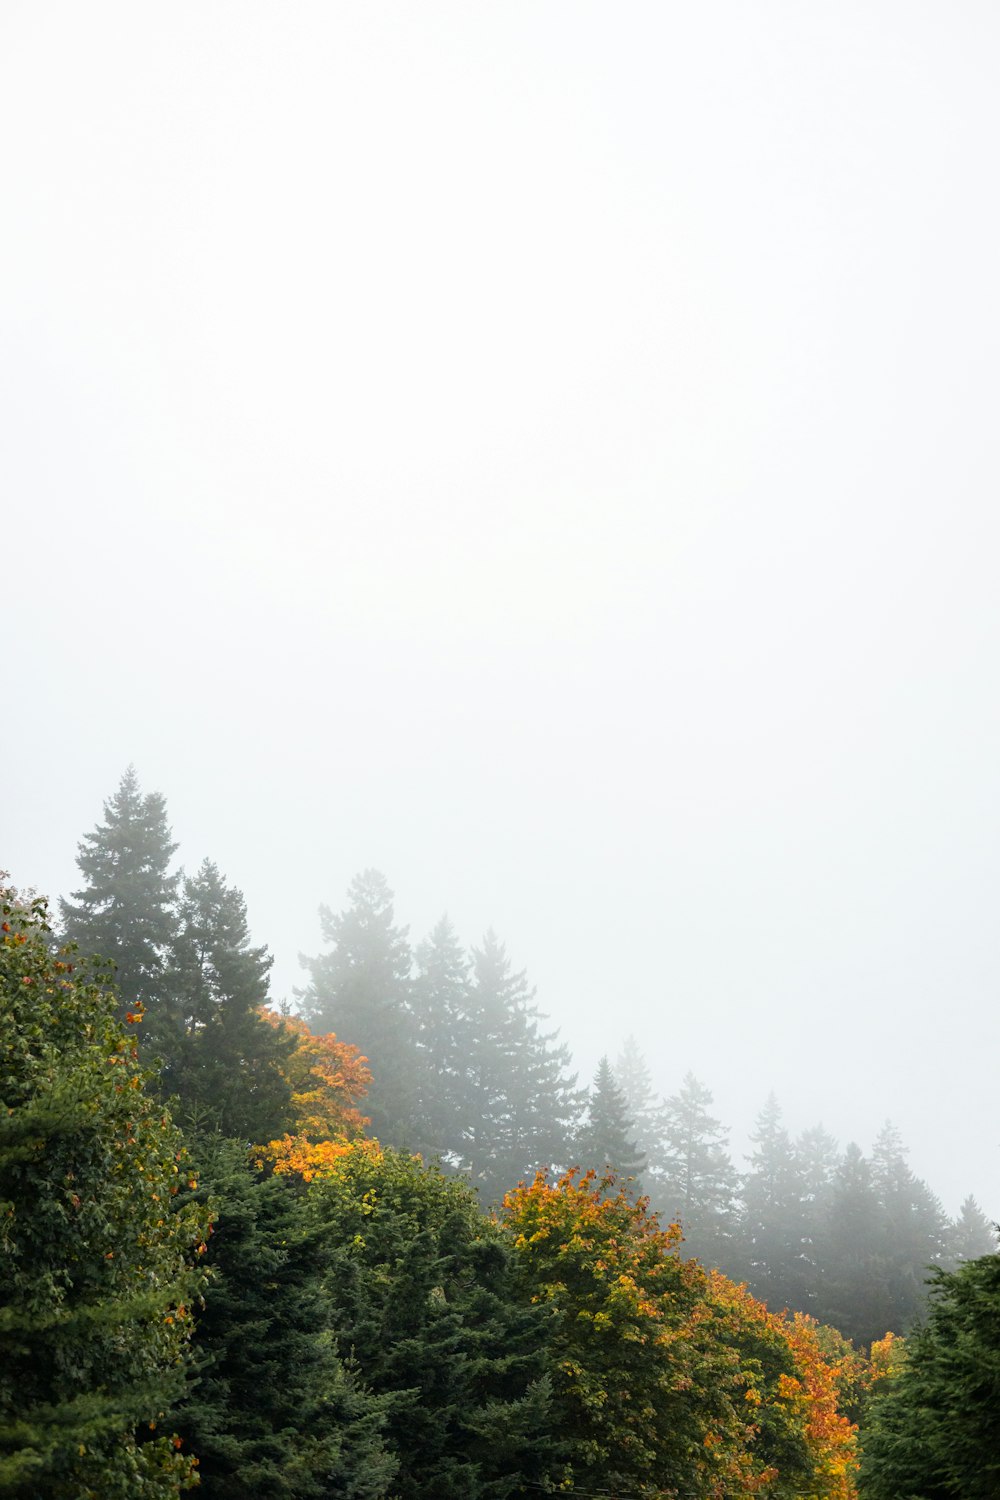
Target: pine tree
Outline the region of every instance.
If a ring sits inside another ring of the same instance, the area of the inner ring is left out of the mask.
[[[419,1109],[426,1154],[456,1160],[461,1142],[465,1097],[465,1071],[473,1039],[469,1033],[468,1008],[469,962],[447,917],[442,917],[428,938],[416,951],[417,972],[411,987],[411,1001],[416,1027],[416,1042],[422,1059],[419,1074],[424,1089]]]
[[[646,1174],[649,1180],[654,1180],[663,1170],[666,1122],[664,1105],[653,1089],[649,1069],[634,1037],[629,1034],[613,1068],[616,1082],[624,1094],[627,1111],[635,1132],[637,1144],[647,1163]]]
[[[582,1099],[574,1076],[568,1075],[569,1050],[556,1042],[556,1034],[540,1031],[540,1016],[524,972],[514,971],[504,946],[490,930],[473,956],[473,981],[468,994],[468,1046],[462,1106],[461,1164],[484,1204],[496,1202],[521,1179],[562,1160],[575,1131]]]
[[[338,1357],[330,1332],[330,1307],[323,1288],[332,1249],[309,1207],[299,1180],[260,1175],[239,1143],[200,1133],[194,1147],[198,1165],[198,1200],[214,1207],[216,1218],[206,1261],[212,1272],[196,1333],[197,1381],[172,1418],[199,1459],[202,1488],[217,1500],[321,1500],[331,1494],[375,1500],[387,1495],[396,1466],[382,1440],[386,1404],[368,1395]]]
[[[77,863],[86,884],[60,903],[65,939],[76,943],[84,954],[100,956],[115,963],[115,981],[121,1000],[120,1015],[140,1003],[151,1010],[163,997],[164,955],[175,931],[174,904],[179,875],[167,873],[177,846],[171,842],[164,798],[158,793],[142,794],[134,767],[129,766],[115,794],[104,805],[104,822],[79,843]]]
[[[928,1500],[995,1500],[1000,1491],[1000,1255],[988,1254],[949,1273],[935,1271],[926,1321],[907,1340],[906,1356],[899,1371],[880,1387],[870,1410],[865,1429],[861,1475],[864,1500],[897,1500],[910,1496]]]
[[[727,1151],[728,1135],[724,1127],[708,1112],[713,1100],[711,1092],[688,1071],[680,1090],[667,1100],[663,1108],[663,1148],[660,1170],[652,1191],[654,1202],[668,1221],[679,1221],[684,1235],[684,1252],[714,1266],[726,1264],[731,1257],[735,1198],[737,1190],[736,1174]]]
[[[927,1281],[931,1268],[942,1263],[945,1252],[946,1219],[940,1203],[922,1180],[916,1177],[906,1163],[906,1152],[897,1128],[887,1121],[876,1140],[872,1154],[872,1180],[882,1215],[883,1251],[892,1299],[891,1315],[887,1326],[897,1332],[905,1331],[924,1305]]]
[[[893,1306],[882,1209],[872,1178],[871,1166],[855,1143],[850,1143],[835,1171],[830,1186],[826,1224],[817,1245],[819,1282],[815,1313],[822,1323],[830,1324],[855,1343],[867,1346],[893,1328]]]
[[[547,1314],[517,1292],[512,1248],[506,1236],[480,1213],[469,1187],[412,1158],[359,1146],[342,1158],[335,1171],[314,1181],[310,1197],[331,1254],[327,1285],[338,1343],[353,1352],[365,1383],[386,1408],[386,1443],[399,1465],[391,1493],[400,1500],[498,1500],[540,1487],[553,1444],[548,1412],[551,1389],[545,1375]]]
[[[775,1311],[785,1306],[803,1311],[812,1311],[806,1253],[807,1230],[802,1172],[793,1145],[781,1121],[781,1111],[773,1093],[758,1118],[751,1139],[755,1146],[743,1185],[743,1210],[739,1236],[744,1262],[740,1272],[754,1294]]]
[[[357,1046],[368,1060],[374,1078],[365,1104],[375,1136],[385,1144],[415,1146],[421,1143],[420,1099],[423,1093],[415,1022],[410,1006],[411,956],[406,929],[395,926],[393,895],[380,872],[368,869],[354,878],[349,890],[350,906],[338,915],[325,906],[320,909],[322,934],[333,949],[315,958],[302,960],[310,974],[310,982],[302,996],[307,1018],[316,1032],[335,1032],[340,1040]]]
[[[222,1134],[260,1143],[280,1135],[291,1122],[291,1090],[281,1068],[293,1047],[295,1039],[266,1022],[260,1013],[268,998],[268,975],[273,962],[265,947],[252,947],[243,893],[226,883],[215,864],[205,859],[196,876],[185,879],[177,915],[177,929],[167,957],[164,979],[164,999],[149,1018],[149,1044],[162,1060],[161,1093],[180,1100],[180,1117],[215,1124]]]
[[[976,1199],[971,1195],[963,1201],[958,1218],[949,1225],[946,1235],[946,1249],[948,1268],[955,1269],[963,1263],[997,1251],[998,1230],[996,1225],[990,1223],[980,1209]]]
[[[589,1098],[587,1118],[577,1134],[575,1150],[578,1165],[585,1171],[594,1170],[600,1179],[606,1172],[615,1176],[621,1186],[627,1184],[634,1195],[641,1194],[640,1175],[645,1166],[645,1160],[635,1141],[623,1091],[619,1088],[606,1057],[601,1057]]]

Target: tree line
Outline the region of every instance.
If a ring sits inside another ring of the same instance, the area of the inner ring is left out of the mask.
[[[45,904],[4,892],[0,1207],[4,1252],[0,1331],[0,1492],[20,1496],[171,1496],[200,1476],[208,1496],[486,1497],[574,1489],[664,1496],[855,1495],[861,1420],[868,1495],[889,1496],[914,1399],[925,1395],[955,1303],[997,1259],[973,1204],[949,1227],[888,1128],[868,1160],[816,1132],[791,1143],[772,1100],[759,1119],[749,1172],[737,1178],[705,1088],[689,1076],[673,1099],[657,1100],[634,1042],[581,1091],[526,982],[492,934],[468,956],[445,921],[412,954],[381,875],[358,876],[344,911],[322,917],[329,950],[310,961],[300,1017],[267,1007],[268,952],[251,944],[243,898],[208,861],[190,878],[176,875],[163,797],[143,794],[130,771],[79,849],[84,886],[62,905],[60,931],[50,931]],[[891,1331],[913,1320],[926,1264],[948,1262],[909,1360]],[[921,1427],[926,1473],[954,1461],[947,1420]]]

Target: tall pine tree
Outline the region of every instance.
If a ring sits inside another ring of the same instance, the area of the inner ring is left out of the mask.
[[[616,1082],[623,1092],[629,1117],[632,1122],[637,1144],[647,1163],[647,1175],[652,1179],[661,1170],[664,1147],[664,1135],[666,1124],[663,1104],[653,1089],[649,1068],[634,1036],[628,1035],[613,1068]]]
[[[115,794],[104,805],[104,821],[81,840],[76,861],[86,884],[60,903],[65,938],[78,945],[82,953],[114,961],[121,1016],[139,1003],[151,1008],[163,998],[164,957],[176,929],[174,908],[179,875],[168,870],[177,846],[171,841],[164,798],[160,793],[142,794],[134,767],[129,766]]]
[[[304,962],[311,979],[302,996],[309,1022],[317,1032],[335,1032],[340,1040],[357,1046],[368,1060],[374,1078],[365,1104],[376,1136],[382,1143],[415,1148],[421,1144],[420,1100],[423,1094],[416,1027],[410,1004],[411,955],[406,928],[396,927],[392,893],[382,873],[369,869],[356,876],[349,889],[349,907],[336,915],[327,906],[320,909],[322,933],[331,950]]]
[[[745,1258],[740,1269],[741,1279],[747,1280],[754,1295],[776,1312],[785,1306],[803,1311],[811,1311],[811,1291],[808,1259],[806,1254],[807,1232],[804,1183],[798,1155],[781,1121],[781,1110],[773,1093],[758,1118],[751,1139],[755,1146],[743,1186],[743,1213],[740,1227],[741,1255]]]
[[[416,1042],[421,1058],[419,1074],[422,1088],[419,1112],[425,1153],[455,1161],[460,1149],[465,1101],[465,1072],[470,1044],[468,1009],[469,962],[446,915],[416,951],[416,972],[410,992],[416,1031]]]
[[[161,1092],[180,1099],[180,1118],[213,1124],[225,1135],[263,1143],[281,1134],[292,1123],[291,1090],[281,1066],[294,1047],[294,1038],[264,1020],[259,1011],[268,1000],[268,975],[273,961],[265,947],[251,945],[243,893],[227,884],[215,864],[206,859],[194,877],[185,879],[178,911],[177,929],[167,957],[163,1000],[148,1017],[150,1046],[162,1059]]]
[[[645,1167],[645,1158],[637,1145],[624,1094],[617,1084],[607,1058],[601,1057],[589,1097],[587,1117],[577,1135],[575,1149],[579,1164],[585,1171],[593,1169],[600,1177],[606,1172],[612,1173],[622,1187],[628,1186],[634,1197],[642,1192],[639,1176]]]
[[[735,1198],[737,1189],[736,1174],[727,1151],[728,1136],[724,1127],[708,1112],[713,1101],[711,1092],[689,1071],[679,1091],[666,1101],[663,1111],[664,1142],[658,1177],[652,1190],[655,1203],[669,1221],[679,1221],[684,1235],[684,1251],[712,1266],[726,1265],[731,1257]]]

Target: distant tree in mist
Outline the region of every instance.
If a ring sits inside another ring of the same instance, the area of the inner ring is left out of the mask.
[[[630,1188],[634,1195],[642,1191],[640,1176],[645,1167],[645,1158],[637,1144],[624,1093],[617,1083],[607,1058],[601,1057],[589,1095],[587,1115],[576,1137],[574,1153],[577,1165],[585,1171],[594,1170],[600,1178],[605,1171],[612,1172],[624,1187],[627,1179],[635,1179]]]
[[[668,1098],[663,1107],[663,1145],[651,1191],[658,1209],[670,1221],[679,1221],[684,1235],[683,1252],[713,1266],[725,1265],[731,1256],[737,1177],[728,1153],[728,1132],[709,1112],[714,1096],[689,1071],[677,1093]]]
[[[855,1142],[848,1145],[832,1176],[826,1221],[817,1249],[819,1263],[814,1300],[816,1316],[831,1324],[856,1343],[868,1345],[892,1327],[892,1300],[882,1211],[870,1164]]]
[[[998,1252],[998,1229],[983,1214],[975,1198],[970,1195],[963,1201],[958,1218],[950,1224],[946,1233],[946,1254],[949,1268],[953,1269],[964,1262],[974,1260],[984,1255]]]
[[[925,1302],[927,1281],[932,1267],[941,1265],[944,1259],[947,1220],[939,1201],[922,1180],[916,1177],[906,1162],[907,1153],[897,1128],[888,1121],[877,1136],[872,1152],[872,1182],[879,1203],[884,1257],[891,1302],[890,1315],[885,1326],[895,1329],[907,1329]]]
[[[648,1171],[652,1174],[658,1171],[664,1150],[665,1114],[663,1103],[653,1088],[650,1072],[644,1057],[634,1036],[629,1034],[613,1066],[615,1080],[622,1091],[639,1149],[646,1159]]]
[[[416,950],[416,972],[409,992],[415,1027],[415,1043],[420,1056],[419,1077],[422,1092],[418,1105],[420,1142],[428,1153],[452,1157],[458,1152],[465,1116],[476,1101],[470,1101],[465,1079],[474,1042],[469,1011],[470,963],[449,920],[443,916],[426,940]]]
[[[128,767],[115,794],[104,805],[104,820],[78,844],[77,863],[85,884],[60,904],[65,939],[77,943],[82,953],[114,961],[120,1015],[140,1002],[150,1008],[162,998],[165,955],[175,931],[174,909],[179,875],[168,870],[177,846],[171,840],[164,797],[158,793],[142,794],[134,767]]]
[[[410,1007],[411,955],[406,929],[396,926],[392,894],[382,873],[369,869],[356,876],[349,889],[349,906],[339,914],[321,906],[321,933],[331,949],[315,958],[302,958],[311,978],[302,995],[306,1016],[315,1031],[336,1033],[339,1038],[358,1047],[367,1058],[374,1078],[365,1104],[376,1136],[386,1144],[412,1147],[419,1144],[421,1086],[416,1024]]]
[[[810,1273],[806,1250],[808,1235],[801,1164],[790,1137],[781,1122],[781,1110],[773,1093],[758,1117],[751,1137],[754,1147],[742,1188],[742,1210],[738,1226],[740,1279],[746,1279],[753,1294],[774,1310],[786,1306],[809,1312]]]
[[[462,1125],[457,1153],[463,1169],[485,1203],[498,1201],[506,1191],[541,1168],[563,1163],[577,1124],[581,1102],[575,1076],[569,1075],[569,1051],[554,1034],[542,1031],[542,1020],[524,971],[514,971],[505,947],[491,930],[472,955],[472,982],[468,991],[465,1033],[467,1049],[461,1105]]]

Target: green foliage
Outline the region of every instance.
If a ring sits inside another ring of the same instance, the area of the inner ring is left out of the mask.
[[[281,1069],[294,1044],[292,1038],[264,1021],[259,1012],[268,999],[268,974],[273,961],[265,948],[251,946],[243,894],[227,884],[213,862],[205,860],[195,877],[185,879],[178,908],[176,931],[168,951],[163,1000],[149,1012],[150,1044],[162,1063],[160,1093],[179,1099],[179,1118],[214,1122],[223,1135],[260,1143],[282,1135],[292,1121],[291,1089]]]
[[[256,1171],[240,1143],[203,1135],[196,1142],[199,1201],[211,1206],[216,1219],[207,1257],[213,1274],[199,1320],[196,1350],[198,1381],[173,1417],[201,1462],[201,1478],[207,1494],[222,1500],[318,1500],[332,1493],[356,1500],[381,1500],[396,1469],[381,1440],[383,1410],[339,1360],[330,1332],[329,1306],[322,1285],[330,1252],[307,1205],[304,1190],[295,1178],[267,1177]]]
[[[86,884],[73,894],[73,901],[60,901],[65,938],[78,944],[82,953],[114,962],[117,987],[122,1001],[121,1013],[139,1003],[150,1006],[161,996],[165,951],[174,934],[173,909],[179,875],[167,873],[177,846],[171,842],[164,798],[158,793],[142,795],[134,767],[129,766],[115,794],[104,805],[104,822],[81,840],[76,861]]]
[[[44,901],[25,906],[8,889],[0,893],[0,1251],[0,1492],[29,1500],[153,1500],[174,1495],[190,1481],[191,1465],[166,1436],[136,1441],[137,1424],[154,1424],[184,1385],[191,1306],[203,1279],[191,1266],[208,1227],[205,1213],[194,1205],[174,1214],[168,1205],[190,1171],[178,1133],[145,1091],[134,1040],[114,1019],[116,1000],[107,974],[78,961],[72,949],[51,952]]]
[[[1000,1493],[1000,1255],[992,1254],[970,1262],[951,1273],[935,1272],[928,1317],[907,1341],[906,1359],[898,1373],[888,1379],[874,1399],[863,1434],[862,1493],[866,1500],[995,1500]]]
[[[497,1228],[483,1218],[469,1189],[416,1159],[360,1145],[348,1151],[333,1174],[315,1180],[309,1195],[330,1250],[327,1286],[339,1346],[351,1352],[372,1391],[386,1402],[386,1438],[399,1465],[392,1491],[401,1500],[501,1500],[542,1476],[550,1453],[548,1418],[549,1387],[544,1372],[545,1318],[516,1295],[509,1247]]]
[[[589,1099],[587,1119],[577,1134],[575,1145],[576,1165],[611,1175],[623,1182],[630,1178],[629,1191],[635,1196],[641,1189],[639,1175],[645,1167],[645,1161],[635,1141],[624,1095],[618,1086],[607,1059],[600,1060]]]

